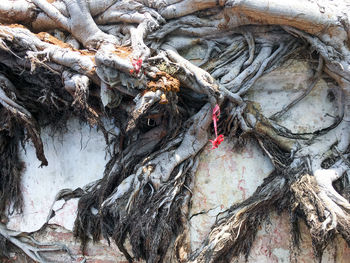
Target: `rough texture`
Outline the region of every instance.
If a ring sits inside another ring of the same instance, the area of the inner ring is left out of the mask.
[[[18,154],[18,142],[32,141],[42,167],[47,165],[40,129],[48,125],[64,132],[68,118],[74,116],[100,129],[104,136],[110,158],[100,179],[82,188],[62,191],[55,197],[57,201],[79,198],[74,234],[81,240],[83,249],[89,239],[114,241],[127,260],[143,259],[149,262],[165,262],[171,259],[186,262],[225,262],[242,254],[248,257],[258,229],[266,220],[270,212],[289,211],[291,219],[294,245],[298,246],[298,219],[304,219],[310,231],[316,257],[321,258],[324,248],[339,234],[350,243],[348,212],[350,205],[346,196],[348,185],[344,180],[337,190],[332,183],[347,175],[350,139],[349,126],[350,65],[348,1],[324,1],[320,2],[298,1],[292,4],[278,1],[180,1],[132,1],[40,0],[23,1],[17,0],[0,5],[1,22],[0,29],[1,86],[0,95],[2,131],[11,140],[12,150],[6,154],[7,148],[1,147],[8,163],[2,171],[6,178],[0,183],[13,189],[1,199],[2,211],[11,206],[9,202],[13,201],[17,208],[21,208],[21,195],[18,189],[22,167]],[[241,148],[249,140],[255,141],[270,160],[274,168],[252,195],[242,202],[233,204],[219,215],[211,231],[196,251],[190,251],[188,244],[188,215],[195,174],[199,163],[198,156],[209,140],[215,150],[224,138]],[[297,56],[309,62],[313,72],[304,91],[272,115],[267,115],[262,104],[249,98],[249,92],[259,78],[281,65],[291,56]],[[299,131],[285,126],[282,120],[289,112],[312,93],[321,78],[333,83],[334,89],[329,95],[334,110],[329,124],[311,130]],[[44,252],[67,249],[59,245],[45,246],[34,241],[29,233],[9,231],[1,222],[1,246],[15,245],[35,261],[43,261]],[[106,128],[103,118],[109,119],[119,132],[112,132]],[[131,249],[125,245],[129,236]],[[210,134],[213,122],[215,137]],[[15,166],[14,178],[9,174]]]

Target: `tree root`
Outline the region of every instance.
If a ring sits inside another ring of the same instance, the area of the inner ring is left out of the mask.
[[[67,116],[71,111],[91,124],[103,127],[99,116],[112,117],[119,130],[108,143],[113,147],[112,157],[106,167],[103,178],[81,193],[74,233],[86,243],[90,235],[96,241],[102,236],[113,239],[129,261],[141,257],[149,262],[165,262],[168,248],[173,245],[175,259],[184,262],[214,262],[228,259],[241,253],[248,255],[258,227],[272,210],[282,210],[291,207],[293,221],[302,213],[310,229],[318,257],[334,233],[340,233],[349,242],[348,220],[350,205],[331,185],[347,169],[348,147],[350,143],[348,101],[350,89],[349,52],[346,41],[348,23],[336,5],[330,4],[337,16],[311,2],[293,9],[284,1],[232,1],[207,0],[194,3],[190,0],[138,1],[98,1],[76,0],[48,1],[43,0],[5,1],[0,4],[0,69],[5,73],[1,77],[0,100],[1,108],[0,151],[4,154],[0,180],[2,195],[8,185],[12,187],[12,193],[0,197],[0,212],[4,211],[12,199],[16,208],[20,207],[19,183],[22,165],[13,170],[14,163],[19,163],[17,143],[25,138],[19,124],[26,129],[36,148],[38,158],[46,165],[38,126],[54,122],[40,116],[54,114]],[[219,127],[230,137],[250,136],[256,139],[276,169],[250,198],[239,204],[233,205],[217,223],[201,248],[190,256],[186,223],[193,175],[197,167],[197,156],[207,143],[213,108],[218,104],[224,108]],[[277,118],[310,93],[324,70],[339,83],[344,97],[340,104],[345,107],[334,124],[318,131],[296,134],[261,114],[259,105],[245,100],[246,94],[260,76],[273,69],[290,54],[301,48],[301,43],[292,36],[304,39],[319,54],[320,62],[314,79],[306,92],[273,117]],[[42,248],[30,239],[31,245],[23,245],[24,235],[10,232],[0,227],[0,234],[36,260],[42,261]],[[199,43],[206,44],[206,50],[201,59],[200,68],[178,54]],[[331,168],[319,170],[329,157],[340,161]],[[123,246],[128,235],[131,239],[132,253]],[[57,32],[35,34],[30,31],[50,30]],[[2,25],[17,22],[25,23],[26,28],[20,25]],[[258,23],[275,25],[264,27],[251,26]],[[21,83],[15,87],[11,83],[17,77]],[[78,50],[81,44],[90,50]],[[10,137],[11,143],[4,143]]]
[[[0,88],[0,103],[3,107],[14,115],[25,128],[34,145],[36,150],[36,154],[37,158],[41,161],[41,166],[47,166],[48,162],[44,154],[43,144],[40,136],[40,132],[38,126],[36,122],[29,111],[12,100],[8,97],[2,88]],[[11,90],[15,89],[13,85],[4,75],[0,75],[0,79],[2,86]]]
[[[23,198],[21,188],[21,181],[24,164],[19,156],[19,144],[24,138],[22,127],[18,123],[11,114],[10,114],[3,109],[0,112],[2,116],[8,115],[5,122],[1,119],[0,138],[0,161],[1,165],[0,176],[0,222],[6,222],[6,214],[13,214],[13,212],[22,212]],[[12,203],[12,207],[8,205]]]
[[[299,209],[306,218],[306,222],[310,230],[314,252],[316,256],[320,259],[325,248],[337,233],[341,234],[345,240],[349,243],[350,239],[349,233],[347,230],[349,226],[348,219],[350,206],[349,202],[335,191],[332,185],[333,181],[339,178],[344,170],[344,166],[337,163],[333,169],[318,170],[313,174],[315,176],[305,175],[290,186],[294,196],[293,213],[297,213]],[[298,241],[294,240],[295,244]]]
[[[218,87],[214,82],[214,80],[210,74],[186,60],[175,51],[167,48],[166,53],[170,60],[175,63],[185,71],[185,75],[177,75],[178,79],[186,86],[190,88],[199,93],[206,94],[211,103],[213,107],[216,103],[215,95],[218,91]]]
[[[10,243],[20,249],[30,258],[36,262],[44,263],[47,262],[40,254],[53,252],[58,251],[66,251],[70,256],[70,252],[68,248],[64,246],[56,244],[43,244],[38,242],[27,233],[22,232],[18,232],[7,229],[6,226],[0,223],[0,236],[4,237],[6,241]]]
[[[211,122],[211,115],[210,104],[206,104],[202,109],[185,124],[186,131],[180,134],[157,151],[144,159],[141,166],[132,167],[127,164],[135,158],[135,153],[126,148],[127,155],[122,159],[116,162],[105,177],[100,183],[101,187],[96,187],[85,197],[81,198],[79,205],[87,208],[80,207],[76,228],[76,234],[81,235],[89,231],[96,238],[98,234],[99,228],[93,225],[92,221],[103,226],[103,234],[106,238],[112,237],[128,259],[131,260],[131,256],[124,247],[125,238],[129,232],[135,258],[146,258],[150,262],[161,262],[169,245],[174,241],[171,237],[179,234],[180,225],[176,223],[180,214],[179,209],[188,204],[189,198],[185,197],[190,191],[186,185],[190,182],[198,163],[193,159],[208,141],[207,129]],[[100,202],[93,205],[85,202],[87,200],[92,200],[90,195],[101,197],[101,190],[103,198]],[[103,217],[92,219],[91,207],[102,213]],[[148,151],[149,147],[140,153],[140,141],[135,144],[142,157]],[[117,177],[123,170],[128,172],[123,179]],[[110,215],[119,219],[110,221]],[[152,139],[153,147],[159,142]],[[112,188],[111,184],[117,185]],[[152,236],[152,240],[148,239]]]
[[[88,77],[84,75],[78,74],[72,73],[74,72],[64,71],[62,76],[64,83],[64,88],[71,94],[74,99],[71,106],[77,110],[81,111],[80,116],[85,115],[86,120],[87,120],[91,127],[93,127],[97,124],[101,124],[99,119],[99,116],[95,110],[90,107],[87,101],[89,94],[89,83],[90,81]],[[100,125],[101,128],[104,125]]]
[[[112,36],[104,33],[98,28],[92,17],[85,0],[80,0],[74,1],[68,0],[64,0],[68,13],[68,17],[65,16],[58,10],[52,5],[46,1],[38,0],[33,0],[34,5],[35,4],[48,15],[51,19],[59,24],[63,28],[68,31],[80,42],[87,48],[98,48],[101,44],[101,39],[105,42],[116,43],[116,39]]]
[[[206,104],[193,118],[187,125],[191,125],[187,132],[184,134],[182,142],[180,146],[175,150],[169,151],[158,156],[152,160],[148,161],[145,165],[136,172],[136,176],[138,176],[141,178],[142,171],[147,167],[152,167],[152,172],[147,176],[147,180],[151,181],[156,190],[160,187],[160,185],[168,181],[169,178],[176,166],[180,164],[184,161],[192,156],[196,156],[198,153],[205,145],[208,141],[208,137],[207,130],[211,122],[211,114],[210,105]],[[166,167],[163,167],[162,163],[166,163]]]
[[[289,104],[286,106],[280,111],[274,114],[270,117],[270,119],[275,120],[279,118],[284,114],[287,112],[294,106],[298,103],[310,93],[316,85],[320,78],[323,71],[323,61],[322,57],[319,57],[319,63],[317,68],[316,73],[312,78],[312,80],[308,88],[300,95]]]
[[[258,228],[265,219],[269,212],[273,211],[277,206],[281,205],[282,199],[285,198],[287,189],[287,180],[283,177],[273,174],[264,180],[264,182],[255,192],[251,197],[239,204],[233,206],[226,211],[226,215],[217,222],[206,239],[201,247],[190,256],[189,262],[203,262],[207,263],[212,262],[229,262],[233,256],[237,256],[242,253],[246,255],[247,258]]]

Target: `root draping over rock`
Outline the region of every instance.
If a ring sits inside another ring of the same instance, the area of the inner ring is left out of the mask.
[[[113,240],[129,261],[145,259],[149,262],[221,262],[225,262],[241,253],[248,255],[258,229],[270,211],[289,210],[293,227],[293,242],[298,243],[298,218],[304,219],[311,233],[315,253],[319,258],[327,244],[339,233],[349,243],[349,201],[333,187],[332,182],[347,174],[349,166],[350,75],[349,28],[349,7],[345,2],[325,1],[320,4],[313,1],[240,1],[210,0],[200,1],[178,0],[174,1],[122,0],[87,1],[83,0],[3,0],[0,4],[0,148],[1,152],[0,173],[0,211],[2,220],[15,209],[20,210],[22,202],[20,183],[23,165],[18,155],[20,144],[27,140],[32,142],[43,166],[51,162],[46,159],[39,130],[48,124],[57,129],[64,129],[66,120],[73,115],[93,126],[98,126],[104,134],[111,158],[107,164],[102,178],[81,191],[74,233],[85,244],[91,238]],[[198,164],[198,155],[212,136],[212,111],[217,104],[221,109],[218,128],[227,140],[238,141],[246,137],[254,139],[270,159],[275,169],[248,199],[231,207],[219,216],[208,237],[196,251],[191,251],[188,236],[188,213],[194,177]],[[271,71],[296,54],[306,55],[319,62],[307,90],[294,101],[271,116],[264,116],[258,103],[247,100],[246,95],[259,77]],[[280,125],[279,118],[310,93],[315,83],[326,74],[338,84],[334,95],[338,113],[332,125],[315,131],[297,133]],[[0,247],[8,249],[8,244],[16,246],[33,259],[44,262],[43,253],[60,248],[56,247],[42,249],[27,233],[14,233],[0,225]],[[206,49],[205,55],[193,63],[185,58],[188,51],[199,46]],[[103,118],[111,118],[118,132],[112,132],[104,128]],[[126,239],[130,239],[131,249],[125,246]]]

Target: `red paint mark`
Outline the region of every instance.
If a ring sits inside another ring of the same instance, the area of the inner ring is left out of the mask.
[[[203,205],[206,206],[207,204],[207,198],[205,196],[202,201],[203,201]]]
[[[273,232],[273,241],[276,245],[280,245],[280,244],[283,239],[283,237],[281,233],[281,229],[279,229],[275,228]]]
[[[232,172],[236,171],[237,165],[235,161],[231,159],[232,160],[228,160],[226,161],[228,166],[229,166],[231,172]]]
[[[244,179],[240,179],[242,180],[239,180],[238,184],[238,188],[241,192],[242,190],[242,196],[244,201],[246,198],[246,190],[248,189],[242,186],[241,185],[241,184],[245,185],[245,183],[246,183]]]

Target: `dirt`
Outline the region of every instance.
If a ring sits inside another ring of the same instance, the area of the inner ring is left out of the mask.
[[[155,76],[154,81],[151,81],[147,83],[147,89],[152,91],[161,90],[165,92],[171,92],[169,91],[178,92],[180,91],[180,81],[166,73],[161,71],[156,73],[156,78]]]
[[[44,32],[41,32],[35,35],[41,40],[48,43],[59,46],[59,47],[66,48],[73,50],[73,49],[69,44],[65,43],[64,42],[60,40],[55,37],[54,37],[48,33]]]
[[[126,47],[121,46],[117,47],[115,51],[111,52],[117,55],[122,58],[126,58],[130,57],[130,56],[132,53],[132,48],[130,47]]]

